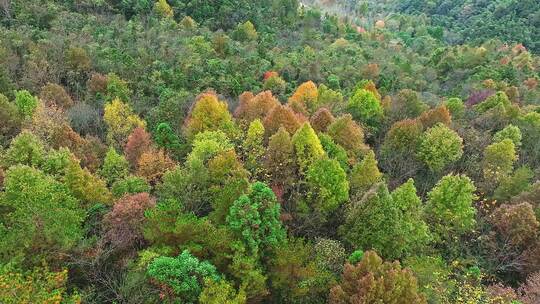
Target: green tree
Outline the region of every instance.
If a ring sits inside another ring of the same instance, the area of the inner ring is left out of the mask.
[[[454,131],[442,124],[438,124],[425,132],[419,145],[417,155],[433,172],[440,172],[449,164],[460,159],[463,154],[463,149],[462,138]]]
[[[414,254],[427,244],[430,238],[427,225],[423,220],[421,202],[417,195],[413,182],[410,180],[391,193],[384,184],[375,185],[373,189],[366,193],[363,197],[357,198],[347,212],[344,225],[340,227],[339,232],[343,237],[353,248],[370,249],[376,250],[386,257],[391,258],[398,258]]]
[[[158,146],[167,150],[173,153],[178,153],[182,147],[179,136],[173,131],[171,127],[168,123],[162,122],[157,125],[154,132],[154,138],[155,142]]]
[[[217,282],[207,278],[204,283],[205,286],[199,297],[199,303],[216,304],[246,304],[246,292],[242,289],[237,292],[234,288],[231,283],[224,280],[223,279],[218,281]]]
[[[493,141],[494,143],[498,143],[506,139],[510,139],[514,143],[515,147],[520,147],[521,145],[522,135],[520,130],[519,127],[510,124],[503,129],[495,133],[493,137]]]
[[[129,164],[123,155],[118,154],[114,148],[110,147],[106,155],[101,168],[100,167],[99,175],[106,181],[109,186],[113,185],[117,181],[127,177],[129,173]]]
[[[383,176],[378,167],[374,152],[370,150],[370,152],[366,154],[360,163],[356,164],[353,168],[349,177],[350,186],[352,194],[361,194],[368,190],[372,186],[376,183],[381,181]]]
[[[310,200],[313,208],[317,211],[323,214],[328,214],[336,210],[343,203],[348,200],[349,194],[349,183],[345,172],[336,160],[327,158],[323,158],[314,162],[308,169],[306,178],[309,189],[308,196],[308,200]]]
[[[245,166],[247,170],[251,173],[254,178],[260,178],[264,176],[264,168],[262,165],[265,149],[263,143],[265,131],[264,127],[262,123],[259,119],[255,119],[250,123],[245,140],[244,141],[243,148],[245,152]]]
[[[177,299],[185,303],[196,303],[204,287],[205,279],[211,279],[218,282],[221,279],[215,267],[207,261],[200,261],[185,249],[181,254],[174,258],[164,256],[155,258],[148,266],[147,271],[148,276],[154,279],[158,282],[172,289]]]
[[[473,206],[473,202],[476,198],[475,192],[476,188],[471,180],[466,175],[454,175],[450,174],[443,177],[428,194],[428,200],[426,206],[426,215],[431,225],[433,231],[439,238],[444,240],[456,236],[460,236],[474,229],[476,223],[475,218],[476,210]]]
[[[257,182],[252,185],[248,194],[240,196],[233,204],[230,209],[227,218],[227,223],[231,230],[235,232],[243,241],[252,254],[264,253],[284,242],[286,235],[280,220],[280,205],[277,201],[275,194],[263,183]]]
[[[484,149],[483,170],[484,178],[490,187],[497,185],[500,181],[506,177],[512,172],[514,163],[518,157],[516,153],[515,146],[511,139],[505,139],[500,142],[495,143],[488,146]]]
[[[0,93],[0,108],[3,109],[0,113],[0,144],[4,144],[18,133],[22,122],[22,117],[19,112],[18,107],[13,103],[9,101],[7,97],[6,97]]]
[[[354,94],[349,100],[347,104],[347,111],[352,115],[354,119],[361,122],[374,130],[378,129],[381,123],[384,114],[383,109],[380,102],[372,92],[364,89],[358,89]]]
[[[27,131],[23,131],[16,136],[11,142],[9,147],[2,157],[2,164],[7,168],[16,164],[20,164],[38,167],[45,161],[45,148],[42,142],[33,134]]]
[[[258,34],[254,26],[250,21],[246,21],[246,22],[239,24],[238,25],[232,36],[235,40],[242,41],[249,41],[256,40],[258,36]]]
[[[311,127],[309,123],[306,122],[297,131],[292,138],[292,142],[294,146],[295,150],[296,161],[301,170],[304,172],[308,169],[309,166],[324,155],[324,151],[320,142],[320,141],[315,132]]]
[[[461,118],[463,115],[465,111],[465,106],[463,102],[460,98],[453,97],[445,101],[445,105],[451,113],[452,117],[457,118]]]
[[[17,107],[20,114],[21,115],[25,118],[29,118],[32,116],[38,105],[38,99],[28,92],[29,91],[24,90],[20,90],[22,91],[17,91],[15,94],[15,104]]]
[[[343,147],[335,143],[331,136],[321,132],[318,136],[321,142],[322,147],[329,158],[337,160],[344,171],[349,171],[349,161],[348,157],[347,152]]]
[[[37,169],[22,165],[17,165],[12,167],[7,171],[4,183],[4,191],[0,198],[0,209],[5,210],[1,215],[2,223],[0,227],[1,243],[0,256],[4,262],[19,256],[26,257],[37,262],[41,258],[55,258],[59,251],[69,250],[82,237],[81,225],[84,214],[77,201],[66,187]],[[48,251],[51,256],[46,256]]]
[[[136,176],[128,176],[115,182],[114,182],[111,188],[111,192],[115,198],[119,198],[127,194],[134,194],[146,192],[150,192],[150,187],[144,178]]]

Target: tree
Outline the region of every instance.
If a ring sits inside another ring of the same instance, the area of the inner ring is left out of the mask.
[[[58,107],[62,109],[69,109],[74,103],[72,99],[62,86],[55,84],[51,83],[47,83],[46,85],[41,88],[40,98],[46,105],[50,106],[54,106]]]
[[[374,185],[372,189],[362,197],[356,197],[347,213],[344,225],[339,228],[339,232],[348,243],[354,248],[378,250],[384,257],[395,258],[412,255],[422,248],[430,240],[428,229],[422,218],[421,202],[417,195],[413,182],[410,180],[391,193],[384,184]]]
[[[235,40],[242,41],[252,41],[257,39],[258,35],[258,34],[253,24],[252,24],[249,20],[245,22],[238,25],[232,36]]]
[[[174,133],[171,127],[168,123],[161,123],[157,125],[154,134],[155,142],[159,147],[171,152],[174,153],[178,152],[181,147],[180,139],[177,134]]]
[[[142,229],[145,218],[145,211],[155,206],[155,200],[147,193],[139,193],[137,194],[127,195],[115,202],[111,211],[104,216],[103,221],[104,231],[105,229],[104,237],[106,241],[110,243],[113,248],[117,250],[126,250],[130,248],[137,249],[144,243],[143,233]]]
[[[8,149],[1,158],[3,165],[7,168],[16,164],[20,164],[37,167],[41,165],[45,159],[45,148],[42,142],[33,134],[27,131],[24,131],[20,133],[12,140]]]
[[[484,177],[489,186],[493,186],[499,184],[500,181],[509,175],[512,171],[514,163],[518,157],[516,153],[515,146],[511,139],[505,139],[500,142],[491,144],[484,149],[483,168]]]
[[[376,130],[378,129],[382,120],[384,114],[383,109],[380,102],[373,93],[367,90],[363,89],[358,89],[354,94],[349,100],[347,106],[347,110],[352,116],[356,120],[361,122],[371,129]]]
[[[22,122],[22,117],[19,113],[18,107],[13,103],[9,101],[7,97],[6,97],[0,93],[0,108],[4,109],[0,113],[0,143],[5,143],[17,134],[19,131],[20,126]]]
[[[251,173],[254,178],[260,178],[264,176],[264,168],[262,165],[265,149],[263,143],[265,131],[263,125],[259,119],[257,119],[250,122],[246,137],[244,141],[243,147],[245,155],[245,166],[247,170]]]
[[[145,178],[151,185],[155,185],[161,178],[166,171],[171,169],[176,165],[163,150],[156,150],[152,149],[143,153],[140,157],[137,168],[137,175]]]
[[[360,163],[356,164],[353,168],[349,177],[349,181],[351,190],[351,194],[361,194],[368,190],[375,184],[382,180],[382,173],[378,170],[377,161],[374,152],[370,150],[364,157]]]
[[[12,167],[7,171],[4,183],[4,192],[0,197],[0,208],[4,210],[0,232],[2,236],[0,243],[0,257],[5,263],[13,258],[20,257],[26,258],[31,261],[37,261],[41,258],[56,258],[59,251],[69,250],[82,237],[81,225],[84,214],[77,201],[66,187],[37,169],[22,165],[17,165]]]
[[[60,303],[73,304],[81,302],[80,296],[76,294],[70,295],[67,292],[68,269],[65,269],[57,272],[51,271],[46,267],[37,267],[31,271],[26,272],[19,269],[14,269],[10,264],[0,266],[0,286],[3,286],[0,290],[0,302],[6,304],[29,303]]]
[[[71,159],[65,170],[63,179],[65,184],[69,189],[75,198],[79,199],[85,206],[90,206],[99,203],[107,205],[111,203],[112,199],[112,195],[107,188],[106,183],[89,172],[87,168],[83,168],[82,169],[77,159]]]
[[[167,18],[172,18],[174,15],[173,9],[171,7],[167,2],[166,0],[159,0],[155,2],[154,6],[154,10],[160,17]]]
[[[328,135],[332,137],[335,142],[347,150],[349,157],[354,159],[362,155],[367,151],[367,147],[364,142],[364,133],[361,127],[352,120],[352,115],[346,114],[336,119],[333,123],[328,126],[327,131]]]
[[[292,142],[294,146],[295,150],[296,161],[301,171],[306,172],[308,167],[325,154],[319,139],[314,131],[311,127],[309,123],[305,122],[302,126],[292,137]]]
[[[318,89],[318,100],[317,105],[333,110],[343,106],[343,95],[338,91],[333,90],[329,88],[325,85],[321,84]]]
[[[356,265],[346,264],[340,284],[331,289],[329,299],[329,303],[333,304],[350,303],[368,304],[383,303],[394,303],[398,304],[419,303],[427,303],[425,297],[419,292],[417,281],[412,272],[408,269],[402,269],[398,261],[391,263],[385,262],[373,251],[367,251],[360,262]]]
[[[438,124],[442,124],[446,126],[450,126],[451,122],[451,118],[449,110],[447,109],[445,105],[441,105],[437,107],[424,112],[418,117],[419,122],[420,121],[424,128],[428,129]]]
[[[220,153],[208,161],[208,184],[207,188],[209,193],[213,210],[209,216],[215,224],[224,224],[231,206],[238,197],[247,192],[249,185],[249,172],[245,170],[238,158],[234,150],[227,150]]]
[[[110,147],[106,155],[102,166],[98,174],[106,181],[109,186],[113,185],[115,182],[128,176],[129,172],[129,165],[125,157],[117,153],[113,147]]]
[[[296,90],[290,98],[288,102],[291,108],[292,108],[297,112],[301,113],[304,111],[300,109],[308,110],[312,114],[318,107],[318,90],[316,84],[311,81],[308,81],[301,84]]]
[[[347,152],[344,148],[339,145],[335,143],[331,136],[324,133],[319,133],[318,136],[321,142],[322,147],[329,158],[337,160],[340,165],[345,172],[347,172],[350,170],[349,165],[350,162]]]
[[[221,279],[215,267],[207,261],[200,261],[186,250],[175,258],[163,256],[155,258],[148,266],[147,270],[147,274],[152,278],[165,287],[170,288],[169,293],[165,288],[165,293],[171,299],[177,299],[182,302],[189,303],[195,303],[203,290],[205,279],[210,279],[216,281],[222,280]]]
[[[120,101],[129,102],[132,92],[129,88],[127,82],[114,73],[109,73],[106,77],[105,100],[108,102],[113,101],[116,99]]]
[[[314,303],[320,302],[325,300],[329,287],[335,284],[335,280],[333,274],[327,270],[317,268],[317,262],[313,257],[315,253],[312,245],[301,239],[291,239],[290,241],[277,247],[274,254],[269,261],[269,277],[273,293],[272,292],[273,301],[277,303],[297,303],[301,302]]]
[[[496,143],[502,142],[503,140],[508,139],[512,140],[516,148],[521,146],[522,136],[521,132],[519,128],[519,127],[510,124],[503,129],[495,133],[493,137],[493,142]]]
[[[270,136],[276,133],[280,129],[278,128],[284,127],[289,134],[294,134],[301,125],[299,119],[290,107],[282,105],[278,105],[273,108],[265,117],[263,122],[266,132],[266,136]]]
[[[214,281],[207,278],[204,283],[205,286],[199,297],[199,303],[216,304],[246,304],[246,295],[245,291],[241,288],[237,293],[231,283],[223,279],[218,281]]]
[[[428,107],[419,97],[417,92],[407,89],[399,91],[397,95],[393,98],[390,107],[390,116],[392,121],[397,121],[407,119],[413,119],[417,117],[425,111]]]
[[[506,109],[507,108],[511,106],[511,102],[510,101],[505,93],[501,91],[500,91],[495,94],[490,96],[484,101],[478,104],[473,108],[480,113],[484,113],[491,109],[495,108],[500,106]]]
[[[465,106],[463,102],[460,98],[455,97],[447,99],[444,104],[454,118],[461,118],[463,115],[465,111]]]
[[[426,205],[426,215],[431,225],[433,232],[437,234],[440,239],[448,239],[454,236],[460,236],[472,230],[476,223],[475,218],[476,210],[472,204],[476,197],[474,193],[476,188],[471,180],[466,175],[454,175],[450,174],[443,177],[428,194],[428,201]]]
[[[193,139],[197,133],[205,131],[221,131],[228,135],[233,135],[235,127],[231,116],[228,110],[228,106],[225,102],[218,100],[218,97],[212,93],[204,93],[198,97],[189,115],[185,124],[185,132],[188,138]]]
[[[501,180],[498,186],[493,193],[493,197],[498,201],[508,201],[509,199],[529,190],[531,187],[531,182],[534,176],[532,170],[527,167],[521,167],[516,169],[511,176],[505,177]]]
[[[234,113],[235,117],[241,120],[243,120],[249,123],[256,119],[261,119],[262,121],[267,114],[275,107],[280,105],[279,101],[273,96],[271,91],[264,91],[254,96],[250,92],[246,92],[241,95],[239,104]]]
[[[308,167],[306,178],[309,189],[307,197],[314,209],[323,214],[328,214],[336,210],[343,203],[348,200],[349,194],[349,184],[346,173],[341,167],[337,160],[326,158],[321,158]]]
[[[111,190],[112,193],[115,198],[120,198],[127,194],[134,194],[146,192],[150,192],[150,187],[144,178],[136,176],[128,176],[123,179],[117,181],[112,185]]]
[[[424,132],[422,139],[418,148],[418,157],[427,165],[429,169],[435,172],[440,172],[449,164],[461,158],[463,154],[463,149],[462,138],[454,131],[442,124],[438,124]]]
[[[126,144],[124,148],[124,153],[132,168],[136,168],[138,164],[140,156],[145,152],[152,148],[152,142],[149,133],[145,129],[141,127],[136,127],[129,136]]]
[[[294,178],[296,174],[296,169],[294,159],[294,147],[290,135],[282,126],[275,134],[270,137],[264,160],[264,164],[265,168],[268,173],[271,185],[281,185],[286,187],[291,185],[294,181]]]
[[[325,132],[328,127],[335,119],[331,112],[326,108],[320,108],[313,114],[310,120],[310,123],[316,132]]]
[[[227,223],[230,229],[240,237],[252,254],[264,254],[269,250],[284,242],[286,235],[280,220],[280,205],[277,201],[275,194],[263,183],[257,182],[251,185],[249,193],[241,196],[234,202],[230,209],[227,218]]]
[[[104,112],[104,120],[108,127],[107,140],[109,144],[119,149],[123,148],[129,135],[138,127],[145,129],[146,123],[133,112],[129,105],[124,103],[120,99],[116,98],[105,105]]]
[[[30,118],[33,114],[38,105],[38,99],[30,94],[29,92],[25,90],[20,90],[22,91],[17,91],[15,94],[15,105],[16,105],[21,116],[25,118]]]

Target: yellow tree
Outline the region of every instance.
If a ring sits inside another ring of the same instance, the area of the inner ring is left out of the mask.
[[[116,97],[113,101],[105,105],[104,114],[104,120],[108,127],[107,138],[108,143],[119,149],[122,149],[126,142],[128,137],[134,129],[138,127],[145,128],[146,122],[133,112],[130,106]]]

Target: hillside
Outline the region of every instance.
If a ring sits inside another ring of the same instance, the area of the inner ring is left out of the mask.
[[[538,3],[534,1],[466,1],[194,0],[0,0],[0,303],[179,303],[238,304],[251,303],[362,304],[381,303],[540,304],[540,117]]]

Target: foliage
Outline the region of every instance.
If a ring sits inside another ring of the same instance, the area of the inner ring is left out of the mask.
[[[456,132],[441,124],[437,124],[437,125],[429,129],[425,132],[418,148],[418,156],[433,172],[440,172],[448,165],[462,157],[463,153],[463,148],[462,139]]]
[[[199,297],[199,303],[218,304],[242,304],[246,303],[246,295],[244,290],[241,290],[237,293],[232,285],[228,282],[222,279],[217,282],[207,278],[204,283],[205,287],[201,293]]]
[[[354,119],[361,122],[367,126],[376,130],[379,126],[383,117],[383,110],[379,100],[375,96],[372,92],[364,89],[358,89],[354,94],[349,100],[347,106],[347,111],[352,115]]]
[[[128,176],[123,179],[117,181],[112,185],[111,190],[112,193],[115,198],[119,198],[127,194],[133,194],[146,192],[150,192],[150,187],[144,178],[136,176]]]
[[[18,134],[17,137],[12,140],[8,149],[2,157],[2,162],[5,167],[9,167],[17,164],[21,164],[31,166],[37,166],[41,165],[45,158],[45,148],[42,142],[32,133],[26,131]]]
[[[340,284],[332,288],[330,292],[329,303],[376,303],[380,302],[387,303],[427,303],[425,298],[418,290],[417,280],[409,269],[402,269],[399,262],[383,262],[381,258],[373,251],[367,251],[364,255],[360,263],[355,266],[348,264],[345,265],[343,276]]]
[[[300,129],[293,135],[292,140],[294,147],[295,154],[296,158],[296,162],[300,169],[305,172],[313,163],[324,155],[324,151],[320,142],[320,141],[315,132],[311,127],[309,123],[304,123]]]
[[[382,174],[379,170],[377,166],[377,160],[375,159],[375,155],[373,151],[369,151],[364,157],[361,162],[360,162],[354,166],[349,177],[350,185],[351,189],[351,193],[356,194],[360,194],[365,192],[372,186],[378,182],[382,181]]]
[[[129,105],[122,102],[119,98],[115,98],[109,103],[105,105],[103,118],[108,127],[107,138],[108,143],[117,148],[122,148],[125,144],[128,137],[134,129],[138,127],[143,128],[145,127],[146,123],[135,114]]]
[[[348,200],[349,194],[349,183],[347,180],[347,176],[337,160],[325,158],[317,160],[307,169],[306,179],[310,192],[307,197],[311,200],[313,205],[312,207],[319,212],[326,214],[330,213],[339,208],[341,204]]]
[[[517,156],[514,143],[511,139],[505,139],[500,142],[492,144],[485,148],[484,152],[483,169],[484,177],[489,184],[497,184],[511,173],[514,163],[517,159]]]
[[[127,195],[115,202],[111,211],[104,216],[103,221],[105,232],[104,237],[115,249],[124,250],[130,247],[138,248],[143,242],[142,229],[145,211],[155,205],[155,200],[147,193],[139,193],[137,194]]]
[[[185,249],[181,254],[174,258],[164,256],[155,258],[148,266],[147,273],[153,279],[171,289],[174,294],[170,296],[177,296],[179,300],[189,303],[193,303],[197,300],[203,289],[204,285],[204,280],[208,278],[215,281],[219,281],[220,277],[213,265],[206,261],[200,261]]]
[[[4,184],[4,191],[0,197],[0,208],[5,210],[2,214],[2,225],[0,225],[1,243],[0,257],[5,262],[22,255],[30,260],[39,259],[41,254],[48,251],[64,251],[70,249],[82,237],[81,225],[83,218],[83,211],[77,201],[66,187],[37,169],[22,165],[17,165],[10,168],[6,173]]]
[[[476,223],[475,219],[476,209],[472,206],[473,202],[476,198],[475,192],[476,188],[469,177],[462,175],[454,175],[450,174],[443,177],[428,194],[428,200],[426,206],[426,215],[432,227],[433,232],[437,234],[440,238],[445,239],[454,236],[459,236],[472,230]]]
[[[56,272],[49,271],[47,267],[36,267],[33,271],[26,273],[14,268],[10,264],[0,266],[0,286],[3,286],[0,290],[0,301],[7,304],[26,303],[80,303],[80,298],[77,294],[69,295],[66,288],[68,276],[68,271],[64,270]]]
[[[33,114],[38,105],[38,99],[30,94],[31,93],[26,90],[21,90],[23,91],[17,91],[15,95],[15,104],[21,116],[25,118],[30,118]]]
[[[194,138],[197,133],[208,131],[221,131],[228,135],[232,135],[234,125],[226,103],[222,101],[220,101],[216,95],[211,93],[204,93],[198,98],[189,115],[185,128],[186,135],[190,138]]]
[[[99,172],[100,176],[104,178],[104,179],[110,187],[115,182],[128,176],[129,172],[129,165],[125,157],[117,153],[115,149],[111,147],[108,151],[106,155],[102,166]]]
[[[227,223],[231,230],[237,234],[243,241],[252,254],[264,253],[282,243],[285,238],[285,231],[283,228],[279,217],[280,213],[280,205],[277,203],[275,193],[263,183],[257,182],[252,185],[248,194],[240,196],[233,204],[230,209],[227,218]]]

